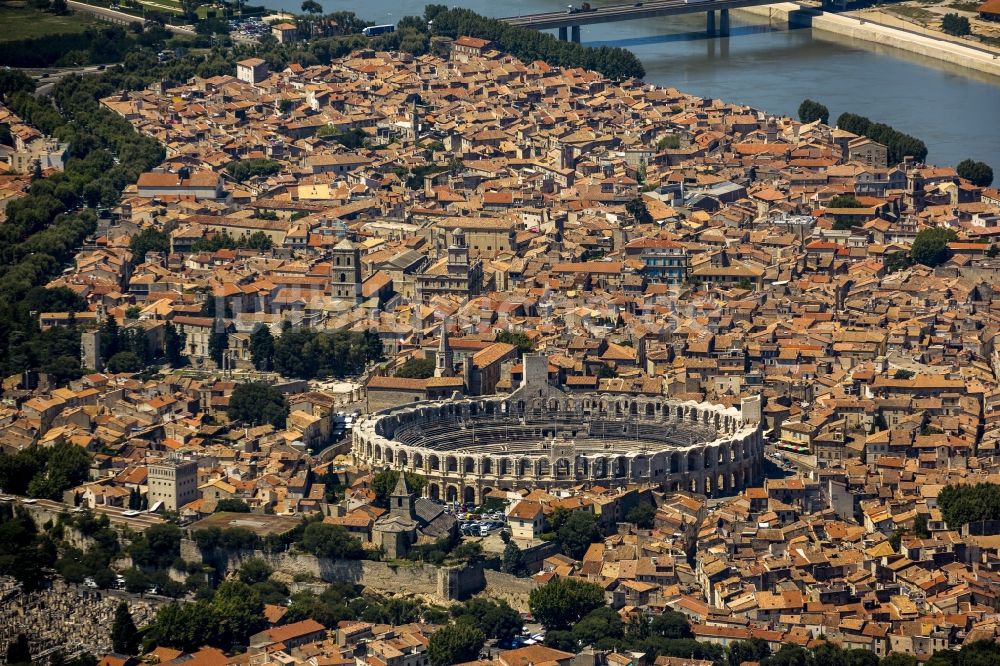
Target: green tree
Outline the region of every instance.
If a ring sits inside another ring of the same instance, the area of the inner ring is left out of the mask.
[[[818,120],[825,124],[829,124],[829,112],[826,106],[822,104],[806,98],[800,105],[798,109],[798,114],[801,122],[806,123],[810,123]]]
[[[831,198],[827,206],[829,208],[864,208],[865,206],[852,194],[839,194]]]
[[[124,572],[123,576],[125,580],[125,587],[127,591],[134,594],[138,594],[146,591],[150,586],[150,582],[148,578],[142,570],[134,567],[132,567]]]
[[[956,170],[959,176],[971,182],[978,187],[987,187],[992,183],[994,175],[991,167],[984,162],[970,159],[965,159],[957,165]]]
[[[240,581],[228,580],[220,585],[212,601],[212,606],[217,623],[216,627],[221,645],[226,649],[239,650],[248,646],[250,636],[266,627],[266,620],[263,614],[263,605],[253,588]]]
[[[948,13],[943,16],[941,22],[941,28],[947,34],[955,36],[963,36],[971,34],[971,27],[969,19],[956,13]]]
[[[250,340],[250,348],[251,358],[255,368],[262,371],[267,371],[272,368],[274,352],[274,339],[268,327],[266,326],[261,326],[252,333]]]
[[[879,661],[879,666],[917,666],[918,661],[914,656],[895,652],[891,652]]]
[[[272,386],[261,382],[252,382],[237,385],[234,389],[227,410],[227,415],[231,420],[260,425],[268,423],[279,429],[284,428],[289,409],[287,401],[282,393]]]
[[[938,505],[941,510],[943,518],[949,529],[957,530],[967,523],[974,522],[1000,519],[1000,485],[991,483],[982,483],[973,485],[949,485],[942,489],[938,498]]]
[[[624,637],[624,626],[618,613],[609,607],[603,606],[593,610],[572,627],[572,635],[579,645],[598,647],[604,649],[613,649]]]
[[[502,555],[501,566],[501,571],[516,576],[523,576],[527,574],[523,553],[515,541],[511,539],[506,542]]]
[[[141,535],[133,540],[129,547],[129,552],[135,564],[160,569],[166,569],[180,556],[181,531],[177,526],[169,523],[151,525]]]
[[[330,125],[320,128],[317,132],[317,137],[326,139],[340,144],[346,148],[355,150],[365,145],[368,141],[368,135],[360,128],[354,128],[342,131],[335,127]]]
[[[140,638],[127,604],[123,601],[117,605],[111,633],[114,651],[119,654],[130,655],[136,655],[139,649]]]
[[[31,657],[30,644],[27,635],[23,633],[19,633],[14,641],[10,642],[7,647],[6,654],[6,663],[12,665],[16,664],[21,665],[31,665]]]
[[[804,648],[798,645],[790,643],[785,643],[778,651],[767,657],[761,662],[761,666],[809,666],[810,660],[810,653]]]
[[[117,353],[108,360],[107,367],[108,371],[112,373],[133,373],[142,370],[143,366],[142,360],[136,353],[129,351],[122,351]]]
[[[170,240],[168,235],[163,231],[150,227],[143,229],[131,238],[129,244],[129,249],[132,254],[132,263],[137,265],[145,261],[146,253],[151,251],[168,253],[170,249]]]
[[[334,559],[360,559],[364,554],[360,541],[354,537],[342,526],[313,522],[306,526],[300,546],[303,550],[319,557]]]
[[[597,525],[597,520],[593,513],[579,511],[571,513],[556,533],[556,539],[565,554],[575,559],[581,559],[591,544],[601,540],[601,533]]]
[[[641,502],[631,508],[627,513],[625,517],[626,522],[634,523],[639,529],[653,529],[656,512],[656,508],[651,504],[647,502]]]
[[[511,639],[520,633],[523,623],[521,618],[517,611],[504,601],[494,601],[483,598],[476,597],[456,608],[453,612],[458,623],[467,623],[479,629],[487,638],[496,639],[502,641]]]
[[[29,94],[35,92],[35,84],[33,79],[25,72],[17,69],[4,68],[0,70],[0,100],[4,100],[14,93],[20,92]]]
[[[27,493],[33,497],[61,500],[63,492],[86,481],[89,475],[91,460],[85,449],[68,442],[60,442],[53,446],[48,452],[44,469],[35,474],[28,486]]]
[[[574,579],[557,579],[531,591],[529,598],[529,607],[533,617],[548,630],[557,629],[568,629],[592,611],[605,605],[604,593],[600,586]]]
[[[534,345],[530,337],[522,331],[504,330],[497,333],[496,341],[516,346],[519,354],[531,353],[534,349]]]
[[[919,513],[914,520],[913,530],[915,535],[920,538],[925,539],[931,536],[930,530],[928,528],[928,519],[926,514]]]
[[[887,256],[884,261],[885,268],[890,273],[910,267],[913,263],[909,253],[898,251]]]
[[[223,359],[224,353],[228,348],[228,333],[223,326],[215,326],[215,330],[211,333],[208,346],[209,356],[215,363],[220,369],[223,365]]]
[[[220,621],[212,605],[205,601],[182,604],[173,603],[159,607],[151,632],[151,639],[157,645],[172,647],[188,652],[192,652],[206,645],[222,645],[219,637]]]
[[[343,330],[319,332],[305,328],[294,328],[289,325],[284,328],[281,335],[275,342],[274,370],[284,376],[305,379],[333,376],[341,377],[362,372],[367,363],[381,359],[383,354],[382,343],[375,331],[356,332]]]
[[[923,141],[909,135],[899,132],[890,126],[880,123],[875,123],[865,117],[850,113],[843,113],[837,120],[837,127],[855,134],[867,136],[873,140],[886,146],[889,162],[896,165],[906,156],[911,156],[918,161],[924,161],[927,156],[927,148]]]
[[[485,635],[477,628],[466,623],[456,623],[437,630],[431,635],[428,645],[428,655],[431,666],[448,666],[476,659],[485,642]]]
[[[376,496],[373,504],[378,507],[389,508],[389,499],[398,481],[398,470],[385,469],[374,475],[372,482],[372,489]],[[410,492],[417,496],[421,494],[427,482],[424,476],[411,472],[405,472],[406,483]]]
[[[670,134],[660,139],[657,145],[657,149],[661,151],[669,149],[675,150],[680,148],[680,136],[676,134]]]
[[[236,498],[232,499],[222,499],[217,502],[215,512],[249,513],[251,511],[249,506],[241,499]]]
[[[650,224],[653,220],[644,199],[640,196],[628,201],[625,205],[626,211],[631,218],[638,224]]]
[[[227,164],[225,168],[226,172],[232,177],[239,182],[244,182],[252,178],[259,177],[265,178],[270,176],[275,175],[281,171],[281,163],[271,159],[256,158],[245,160],[235,160]]]
[[[935,267],[947,260],[949,256],[948,243],[955,241],[957,237],[955,230],[939,228],[922,229],[916,236],[911,247],[911,257],[913,261],[930,267]]]
[[[676,611],[666,611],[654,617],[650,624],[650,629],[653,634],[669,639],[685,639],[694,637],[689,622],[683,614]]]
[[[238,573],[241,582],[251,585],[267,581],[273,571],[273,569],[267,561],[258,557],[256,557],[245,561],[241,566]]]
[[[739,666],[746,661],[759,662],[770,656],[771,652],[769,644],[764,640],[760,638],[752,638],[748,640],[736,641],[730,644],[728,650],[727,659],[729,666]]]
[[[178,332],[177,328],[173,323],[168,321],[164,327],[164,354],[170,366],[176,368],[181,366],[184,361],[183,353],[184,339],[184,335]]]
[[[395,377],[419,379],[425,379],[433,376],[435,371],[435,363],[434,359],[411,357],[400,366],[395,373]]]
[[[575,653],[579,651],[579,645],[574,637],[572,632],[568,630],[551,630],[546,632],[544,639],[544,645],[550,648],[571,653]]]
[[[304,0],[301,5],[301,11],[313,14],[318,14],[322,13],[323,9],[322,5],[314,0]]]

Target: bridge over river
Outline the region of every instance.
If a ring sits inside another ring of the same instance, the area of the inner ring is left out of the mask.
[[[709,35],[728,36],[730,31],[729,9],[774,4],[775,0],[653,0],[626,4],[596,7],[586,10],[575,7],[558,12],[549,12],[500,18],[511,25],[542,30],[557,29],[560,39],[580,43],[580,26],[605,23],[646,19],[704,12],[706,16],[706,30]],[[716,12],[719,12],[719,22],[716,26]]]

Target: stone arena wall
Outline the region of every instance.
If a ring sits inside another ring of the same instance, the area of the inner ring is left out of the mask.
[[[535,398],[496,396],[458,400],[420,402],[375,413],[354,426],[352,453],[356,463],[378,469],[391,468],[421,473],[428,480],[424,493],[433,499],[477,503],[491,490],[550,489],[587,484],[604,485],[657,484],[667,491],[685,490],[713,496],[750,486],[760,478],[763,455],[763,441],[758,422],[744,422],[740,410],[707,403],[682,402],[663,397],[636,397],[591,394]]]

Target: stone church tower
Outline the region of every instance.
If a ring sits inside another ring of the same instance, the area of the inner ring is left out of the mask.
[[[439,348],[435,355],[435,377],[451,377],[454,373],[453,354],[448,342],[447,335],[447,319],[442,320],[439,342]]]
[[[349,240],[345,238],[332,249],[332,265],[331,284],[333,298],[351,300],[356,304],[361,302],[362,296],[361,286],[362,284],[360,254],[359,248]]]

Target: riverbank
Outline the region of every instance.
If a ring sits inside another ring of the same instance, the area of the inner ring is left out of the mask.
[[[792,2],[786,2],[765,6],[744,8],[736,11],[796,26],[808,26],[816,31],[873,43],[940,61],[1000,78],[1000,56],[980,49],[924,35],[911,30],[885,25],[854,16],[827,13]]]

